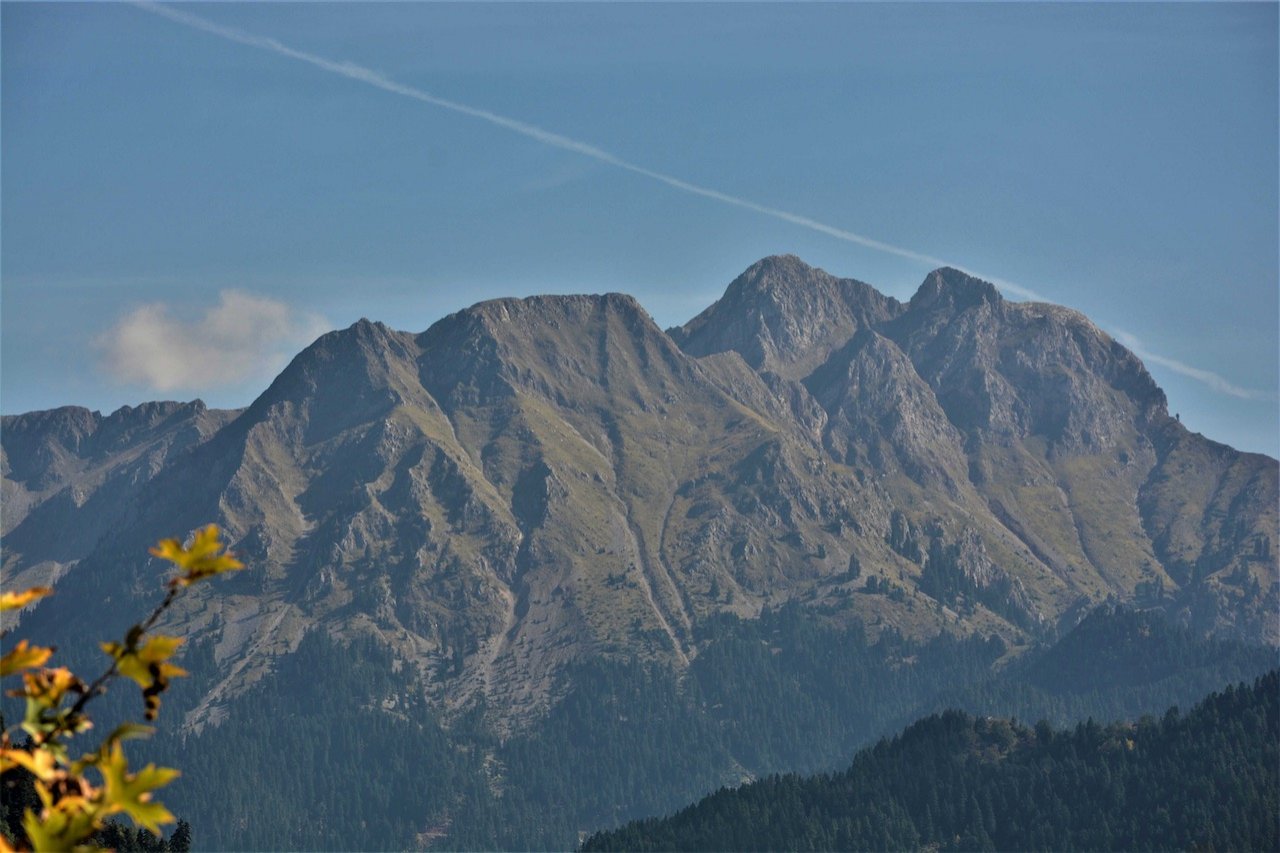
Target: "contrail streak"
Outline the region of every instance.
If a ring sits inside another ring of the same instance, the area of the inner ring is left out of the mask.
[[[666,185],[675,189],[763,215],[864,247],[935,267],[949,266],[962,269],[961,265],[921,252],[888,243],[798,214],[727,193],[636,164],[593,145],[516,119],[435,95],[423,90],[397,82],[376,71],[351,62],[339,62],[291,47],[273,38],[261,36],[216,23],[200,16],[145,0],[134,0],[135,7],[186,26],[247,46],[277,54],[382,90],[489,123],[553,147],[575,153]],[[1244,399],[1266,398],[1262,392],[1239,388],[1216,374],[1130,346],[1140,357],[1202,382],[1219,392]],[[1033,301],[1050,301],[1033,290],[1011,282],[969,270],[970,274],[987,280],[1014,296]]]
[[[553,147],[579,154],[685,192],[755,212],[848,242],[936,267],[959,265],[931,255],[888,243],[818,221],[808,217],[729,194],[633,163],[595,146],[522,121],[435,95],[420,89],[399,83],[372,69],[350,62],[338,62],[288,46],[273,38],[256,35],[222,25],[193,14],[143,0],[137,0],[134,5],[141,9],[190,27],[204,31],[231,41],[284,56],[379,89],[487,122]],[[1029,299],[1042,300],[1038,294],[1012,283],[991,279],[997,285],[1015,295]]]
[[[1198,381],[1223,394],[1245,400],[1276,400],[1276,394],[1237,386],[1217,373],[1189,365],[1183,362],[1148,351],[1137,337],[1127,332],[1117,329],[1114,334],[1115,338],[1140,358],[1146,361],[1160,365],[1174,372]]]

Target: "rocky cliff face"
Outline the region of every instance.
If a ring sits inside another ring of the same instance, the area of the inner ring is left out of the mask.
[[[423,673],[441,707],[464,709],[482,699],[499,726],[517,725],[556,701],[557,674],[571,661],[616,654],[684,666],[699,653],[699,626],[720,611],[751,617],[765,607],[798,600],[817,617],[928,637],[939,632],[1000,634],[1012,647],[1052,634],[1107,598],[1167,609],[1202,629],[1277,644],[1277,462],[1192,436],[1167,414],[1164,397],[1136,358],[1077,313],[1051,305],[1005,302],[991,285],[947,268],[931,274],[908,304],[786,257],[764,259],[733,282],[723,298],[685,326],[664,334],[633,299],[618,294],[497,300],[474,306],[413,335],[365,321],[318,339],[244,412],[211,412],[201,404],[151,404],[105,417],[74,408],[4,418],[4,584],[54,581],[61,593],[25,616],[24,628],[53,631],[61,609],[92,599],[132,613],[160,569],[145,559],[145,546],[159,536],[218,521],[251,569],[191,599],[174,619],[213,645],[221,679],[187,719],[195,727],[218,721],[229,701],[316,626],[340,636],[374,636]]]

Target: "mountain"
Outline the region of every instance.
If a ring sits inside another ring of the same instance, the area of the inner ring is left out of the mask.
[[[133,523],[133,507],[148,483],[178,456],[206,440],[233,419],[239,412],[210,410],[199,400],[186,404],[166,402],[123,407],[109,416],[75,407],[3,417],[0,468],[4,509],[0,525],[4,547],[4,579],[7,586],[51,584],[93,552],[99,539],[107,532]]]
[[[206,673],[175,700],[186,736],[197,740],[251,717],[251,697],[275,695],[301,658],[341,666],[341,648],[358,648],[386,675],[351,687],[366,705],[410,709],[438,745],[466,730],[471,755],[489,755],[479,770],[456,757],[439,761],[452,786],[520,760],[509,745],[570,736],[555,715],[579,701],[604,714],[584,685],[608,685],[618,703],[671,676],[677,694],[710,658],[721,671],[764,672],[740,642],[742,626],[794,614],[753,643],[783,650],[810,623],[887,668],[956,664],[954,679],[929,676],[850,729],[834,722],[822,748],[848,748],[926,700],[928,690],[958,691],[1068,634],[1089,612],[1110,601],[1164,612],[1193,634],[1275,647],[1280,640],[1276,460],[1219,445],[1182,427],[1138,359],[1079,314],[1053,305],[1006,302],[991,285],[949,268],[932,272],[907,304],[785,256],[762,259],[730,284],[723,298],[682,327],[663,332],[633,298],[619,294],[496,299],[448,316],[417,335],[364,320],[315,341],[246,410],[218,412],[197,403],[153,403],[105,416],[73,408],[3,418],[4,584],[53,583],[59,593],[21,614],[21,634],[56,644],[72,661],[96,659],[95,637],[65,637],[77,614],[99,613],[104,634],[123,628],[158,596],[163,569],[145,553],[154,540],[216,521],[249,569],[183,599],[169,620]],[[716,769],[700,786],[815,756],[794,741],[799,711],[763,710],[744,731],[778,738],[779,747],[749,757],[745,738],[706,753]],[[663,724],[688,755],[693,748],[677,730],[705,716],[696,703]],[[706,686],[728,700],[733,688],[718,676]],[[289,845],[291,837],[257,836],[257,846]],[[298,835],[297,845],[328,846],[321,837]],[[814,707],[845,708],[828,695]]]
[[[899,735],[859,754],[846,772],[809,778],[775,777],[733,790],[723,790],[667,819],[642,821],[590,838],[582,850],[822,850],[897,849],[982,850],[1276,849],[1280,840],[1274,813],[1280,785],[1280,679],[1274,669],[1265,678],[1211,695],[1183,716],[1173,707],[1162,717],[1103,727],[1091,720],[1061,731],[1043,723],[1030,730],[1015,721],[950,712],[923,719]]]
[[[1006,302],[991,285],[949,268],[932,272],[905,306],[854,280],[838,279],[788,256],[762,259],[731,284],[724,297],[683,327],[664,334],[633,299],[619,294],[496,300],[457,313],[415,336],[366,321],[319,338],[244,412],[210,412],[201,404],[152,403],[105,417],[74,408],[4,418],[5,577],[16,583],[92,575],[110,596],[155,574],[144,548],[157,535],[218,521],[251,568],[227,588],[190,603],[186,629],[217,636],[226,682],[190,721],[197,726],[317,623],[344,636],[377,635],[428,677],[440,700],[462,709],[482,695],[495,717],[516,723],[549,708],[556,674],[571,662],[622,653],[684,667],[697,652],[696,629],[717,612],[749,616],[796,599],[840,622],[855,619],[922,638],[943,632],[995,634],[1017,646],[1067,627],[1094,604],[1111,599],[1162,607],[1198,629],[1277,644],[1277,464],[1188,433],[1167,411],[1164,396],[1136,357],[1075,312],[1051,305]],[[34,627],[61,607],[53,598],[27,618]]]

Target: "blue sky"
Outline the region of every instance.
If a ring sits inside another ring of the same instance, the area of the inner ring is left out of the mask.
[[[1053,5],[186,4],[168,7],[206,22],[176,20],[130,4],[5,4],[0,29],[0,406],[6,414],[73,403],[107,411],[146,400],[204,398],[211,406],[245,406],[316,333],[366,316],[412,332],[480,299],[545,292],[632,292],[664,327],[685,321],[713,301],[740,270],[766,254],[786,252],[907,299],[939,258],[1004,283],[1012,299],[1027,291],[1080,310],[1138,350],[1188,427],[1244,449],[1280,453],[1280,312],[1277,4]],[[904,255],[855,241],[856,235],[907,251]]]

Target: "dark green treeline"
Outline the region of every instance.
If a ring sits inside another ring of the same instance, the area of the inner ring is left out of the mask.
[[[860,753],[846,772],[808,778],[777,776],[734,790],[723,790],[667,819],[641,821],[587,840],[583,850],[870,850],[903,849],[976,850],[1280,850],[1280,678],[1275,670],[1251,684],[1216,692],[1184,716],[1174,707],[1162,717],[1102,726],[1091,720],[1064,731],[1041,721],[1033,729],[1010,721],[950,711],[919,721],[901,735]]]

